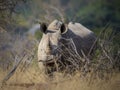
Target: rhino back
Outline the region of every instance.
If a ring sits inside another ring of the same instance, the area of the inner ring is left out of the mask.
[[[80,54],[81,54],[81,49],[86,55],[88,53],[94,42],[96,38],[95,34],[91,31],[79,23],[74,23],[74,24],[70,22],[68,25],[68,30],[69,28],[68,32],[63,35],[63,37],[68,39],[72,39],[76,47],[77,52]]]

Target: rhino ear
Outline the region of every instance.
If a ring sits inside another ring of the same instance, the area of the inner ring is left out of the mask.
[[[64,24],[62,24],[60,28],[61,34],[62,34],[66,33],[68,29],[66,25]]]
[[[47,25],[45,23],[41,23],[40,26],[40,30],[44,33],[46,33],[47,29]]]

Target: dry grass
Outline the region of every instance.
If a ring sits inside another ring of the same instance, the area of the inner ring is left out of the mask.
[[[55,77],[53,78],[49,78],[45,75],[40,72],[37,67],[35,68],[29,68],[24,71],[25,72],[20,72],[19,70],[8,80],[6,84],[1,86],[0,90],[120,90],[120,73],[114,74],[108,79],[107,80],[98,78],[95,79],[94,77],[91,82],[90,75],[90,74],[86,76],[88,77],[82,77],[80,73],[81,72],[75,72],[77,73],[73,76],[69,75],[64,76],[62,73],[55,73]],[[1,77],[0,79],[1,81],[6,74],[5,72],[1,72],[0,77]]]
[[[65,51],[69,52],[70,56],[67,62],[71,62],[70,66],[72,66],[73,67],[68,68],[64,68],[69,71],[73,69],[75,70],[74,73],[55,72],[53,73],[53,77],[49,77],[42,72],[44,71],[39,71],[39,69],[37,65],[36,50],[36,46],[34,46],[39,44],[35,42],[32,44],[26,42],[28,45],[25,44],[23,50],[20,49],[22,53],[18,54],[19,53],[13,53],[13,57],[12,57],[16,63],[14,63],[13,62],[14,68],[18,61],[21,60],[18,67],[14,70],[10,72],[10,68],[8,71],[4,71],[4,69],[1,69],[0,72],[0,82],[1,86],[0,90],[120,90],[120,71],[119,73],[120,65],[120,55],[119,51],[120,47],[118,46],[116,51],[115,48],[117,48],[113,44],[109,38],[109,35],[104,32],[105,34],[99,36],[97,40],[99,45],[99,46],[95,52],[94,56],[92,59],[87,56],[86,57],[83,52],[83,56],[85,56],[81,59],[76,52],[77,51],[72,50],[71,52],[67,47]],[[2,81],[4,77],[6,77],[7,73],[9,78],[4,80],[7,82],[3,84],[2,85]],[[9,72],[13,74],[12,75],[8,74]],[[71,47],[74,47],[73,43]],[[31,45],[33,46],[29,46],[29,44]],[[18,46],[19,44],[15,45]],[[17,50],[16,47],[15,50]],[[69,66],[65,66],[68,67],[70,67]]]

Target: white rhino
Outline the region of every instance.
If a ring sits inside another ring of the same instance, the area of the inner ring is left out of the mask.
[[[43,70],[48,66],[54,67],[53,66],[56,61],[56,57],[59,58],[60,61],[64,63],[64,58],[61,53],[68,53],[67,50],[66,52],[64,47],[61,46],[65,46],[67,47],[69,46],[68,42],[72,40],[73,41],[76,52],[78,54],[81,56],[82,56],[82,52],[86,55],[88,54],[96,38],[95,34],[91,31],[79,23],[73,23],[71,22],[67,25],[66,25],[60,21],[56,20],[55,20],[47,27],[48,26],[44,23],[42,23],[40,27],[41,31],[42,33],[43,31],[43,35],[39,44],[38,49],[38,60],[40,68]],[[62,51],[60,50],[61,48],[62,50]],[[62,58],[61,60],[61,56]]]

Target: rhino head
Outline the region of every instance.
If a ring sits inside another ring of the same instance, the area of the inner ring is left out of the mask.
[[[56,57],[59,53],[58,49],[56,48],[60,47],[60,41],[62,38],[62,34],[66,33],[67,32],[67,28],[65,24],[59,21],[56,20],[54,21],[47,27],[48,26],[44,23],[43,23],[40,25],[40,29],[43,34],[43,35],[39,44],[38,49],[38,61],[41,62],[45,62],[50,61],[56,58]]]

